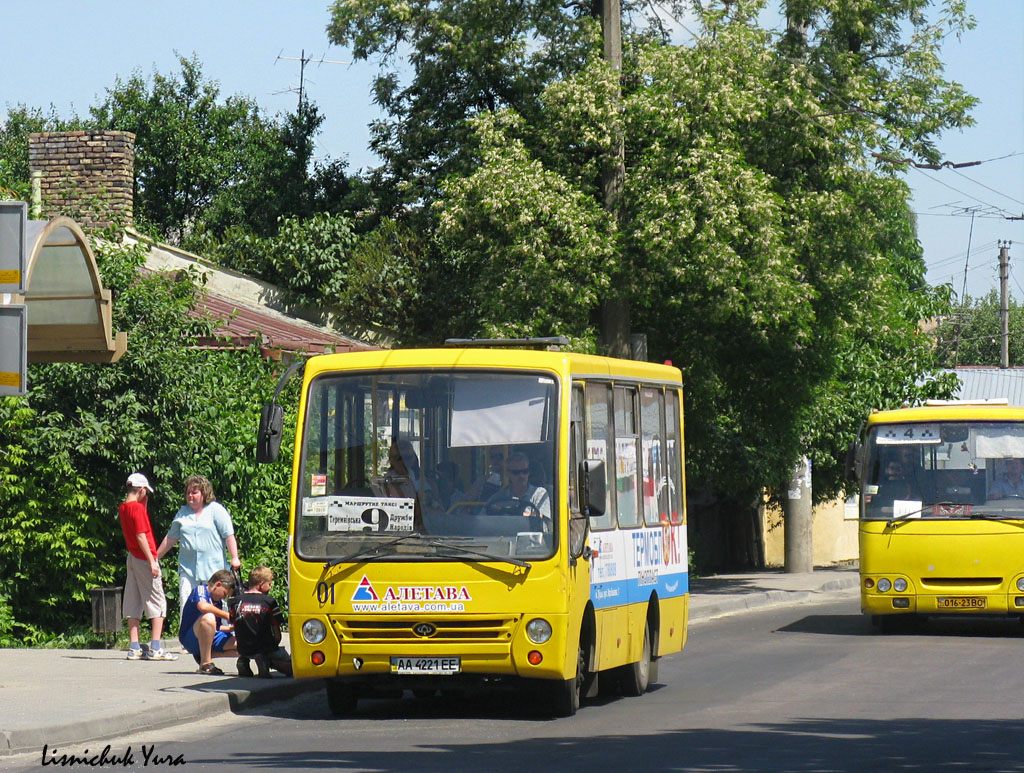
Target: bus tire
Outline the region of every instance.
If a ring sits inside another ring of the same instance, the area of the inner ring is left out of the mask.
[[[556,717],[568,717],[576,714],[580,706],[584,683],[587,679],[587,669],[585,653],[581,640],[577,647],[577,665],[576,674],[573,678],[549,683],[548,690],[549,702],[551,713]]]
[[[350,683],[328,679],[326,683],[326,692],[329,708],[332,714],[337,717],[344,717],[352,715],[356,710],[358,702],[358,690],[356,686]]]
[[[621,673],[622,694],[633,697],[639,696],[646,692],[650,684],[652,667],[652,653],[649,621],[645,621],[644,638],[640,660],[622,667]]]

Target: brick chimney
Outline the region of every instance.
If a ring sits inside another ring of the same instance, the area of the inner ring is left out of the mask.
[[[29,156],[30,174],[39,180],[39,213],[33,216],[48,220],[61,215],[70,216],[87,230],[104,228],[116,222],[123,226],[133,225],[134,133],[120,131],[73,131],[69,132],[35,133],[29,135]]]

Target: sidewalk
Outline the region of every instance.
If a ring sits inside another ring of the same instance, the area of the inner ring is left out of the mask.
[[[172,662],[127,662],[124,650],[0,649],[0,755],[43,750],[43,746],[80,746],[91,740],[192,721],[229,710],[237,711],[322,688],[321,680],[296,681],[277,674],[270,680],[232,676],[209,677],[196,674],[194,660],[187,654]],[[796,604],[830,592],[856,593],[858,576],[856,568],[821,569],[809,574],[787,574],[776,571],[695,579],[691,581],[691,624],[719,617],[773,605]],[[217,660],[227,673],[234,674],[234,660]]]

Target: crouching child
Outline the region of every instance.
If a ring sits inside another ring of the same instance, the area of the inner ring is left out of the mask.
[[[237,669],[239,676],[253,676],[249,658],[255,660],[260,678],[269,678],[271,668],[290,676],[292,672],[290,657],[281,643],[281,628],[284,623],[284,615],[277,602],[269,593],[274,579],[272,571],[264,566],[258,566],[250,572],[246,589],[238,596],[232,608],[231,618],[234,628],[238,652]]]
[[[220,569],[212,575],[207,583],[198,585],[189,595],[182,612],[179,639],[184,649],[191,653],[199,664],[199,673],[207,675],[224,675],[223,671],[213,663],[213,658],[233,656],[236,651],[236,639],[232,631],[229,612],[223,608],[222,602],[234,591],[235,581],[232,572]]]

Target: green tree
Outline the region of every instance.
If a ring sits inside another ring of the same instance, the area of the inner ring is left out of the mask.
[[[585,70],[547,86],[538,99],[544,120],[532,122],[508,109],[496,120],[477,119],[479,167],[461,180],[449,180],[436,207],[446,256],[489,256],[528,287],[532,277],[544,278],[527,256],[553,248],[542,239],[551,208],[537,195],[525,206],[512,207],[538,179],[563,202],[598,201],[599,170],[616,131],[626,136],[626,171],[622,216],[613,224],[586,206],[567,216],[573,229],[611,234],[613,247],[606,266],[623,266],[636,327],[648,332],[654,358],[670,358],[686,372],[689,482],[720,502],[727,534],[751,529],[750,507],[762,487],[784,487],[796,458],[807,453],[817,462],[815,483],[820,497],[842,487],[837,457],[868,410],[922,395],[915,383],[935,366],[933,353],[918,323],[944,310],[948,294],[927,288],[905,185],[874,165],[872,152],[893,148],[926,155],[938,127],[964,124],[971,100],[941,77],[936,51],[940,33],[918,13],[924,4],[847,3],[832,16],[830,4],[806,4],[800,40],[777,39],[756,25],[763,4],[739,1],[702,13],[706,33],[685,48],[634,39],[627,52],[621,108],[612,97],[614,83],[595,55]],[[572,330],[601,275],[589,274],[576,298],[545,308]],[[509,315],[470,296],[478,330],[501,329]],[[917,121],[885,119],[903,102],[901,77],[912,83]],[[851,24],[861,32],[860,54],[838,55],[842,33]],[[528,316],[538,334],[554,328],[550,320]],[[749,563],[757,557],[738,551],[724,560]],[[855,25],[845,13],[854,4],[861,10]],[[904,25],[911,30],[909,43],[896,41]],[[940,381],[927,388],[940,391],[950,385]],[[593,267],[577,259],[584,275]],[[561,248],[578,243],[561,237]]]
[[[8,106],[6,116],[0,126],[0,190],[0,195],[6,198],[13,197],[27,201],[30,196],[28,135],[32,133],[76,130],[82,128],[82,122],[78,118],[61,119],[52,106],[48,112],[21,104],[12,107]]]
[[[998,366],[1001,358],[1001,313],[998,293],[993,290],[981,298],[966,297],[947,315],[939,319],[935,332],[939,355],[944,366],[952,369],[961,365]],[[1009,356],[1010,366],[1024,364],[1024,308],[1011,295],[1008,301]]]
[[[536,115],[536,99],[544,85],[581,67],[595,43],[598,32],[591,19],[590,3],[565,3],[560,0],[411,0],[334,0],[327,32],[332,43],[351,47],[354,59],[378,59],[382,69],[373,86],[374,98],[388,117],[371,125],[371,148],[385,161],[375,180],[386,213],[401,204],[432,199],[446,175],[468,171],[461,153],[471,133],[464,120],[482,112],[511,107],[526,117]],[[399,71],[402,57],[413,66],[408,82],[403,84]]]
[[[308,181],[313,139],[323,120],[315,106],[306,103],[282,121],[267,118],[252,99],[235,95],[222,100],[217,83],[204,78],[200,61],[179,56],[180,74],[165,75],[155,71],[149,81],[137,72],[126,80],[118,78],[100,103],[91,108],[92,120],[99,128],[130,131],[136,135],[135,218],[156,229],[163,239],[175,244],[198,244],[199,235],[210,234],[218,239],[232,224],[263,236],[274,232],[279,217],[308,212],[310,195]]]

